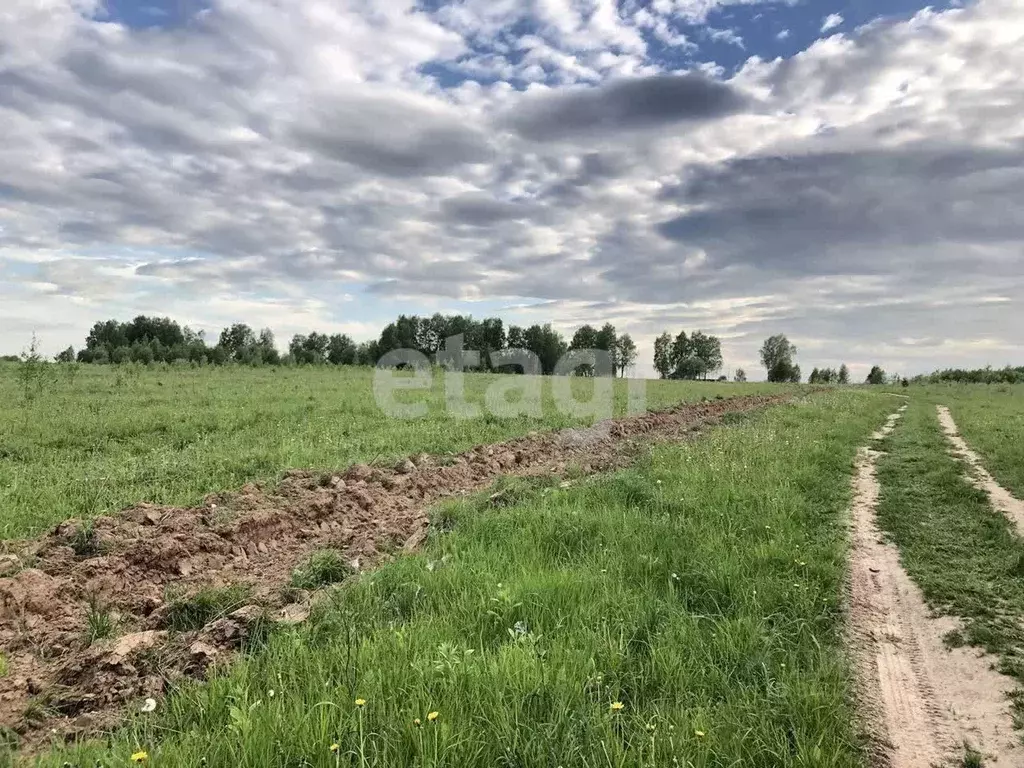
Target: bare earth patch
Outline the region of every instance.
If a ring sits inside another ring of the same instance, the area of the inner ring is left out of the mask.
[[[859,680],[859,695],[874,749],[873,764],[893,768],[929,768],[946,765],[961,765],[965,742],[1000,766],[1024,766],[1024,752],[1013,730],[1009,703],[1004,692],[1015,687],[1014,681],[992,670],[990,662],[970,648],[948,649],[941,638],[959,625],[953,618],[933,618],[920,591],[901,566],[897,547],[885,542],[874,518],[880,490],[875,468],[878,452],[866,447],[859,451],[854,489],[850,590],[850,638]],[[898,411],[873,438],[877,440],[891,432],[900,416]]]
[[[538,434],[474,449],[457,456],[413,456],[390,468],[355,465],[338,474],[291,471],[276,489],[249,484],[237,492],[209,496],[201,507],[180,509],[143,504],[90,522],[68,520],[39,541],[7,542],[0,565],[0,643],[9,671],[0,681],[0,725],[21,733],[23,749],[54,733],[70,738],[114,726],[125,703],[161,695],[169,682],[189,676],[202,677],[211,665],[222,663],[254,632],[269,621],[301,621],[308,613],[309,595],[286,589],[294,568],[319,549],[337,549],[354,570],[363,569],[403,551],[415,551],[427,537],[429,507],[445,499],[481,490],[502,475],[564,475],[570,471],[585,474],[626,466],[651,442],[684,438],[726,414],[761,408],[788,399],[789,395],[741,397],[682,405],[670,410],[616,420],[592,428]],[[244,605],[220,606],[198,631],[175,632],[175,601],[168,599],[169,591],[189,596],[203,589],[244,586]],[[115,628],[110,638],[89,642],[99,608]]]
[[[969,446],[959,433],[957,426],[947,406],[937,406],[939,421],[947,438],[959,456],[968,466],[967,478],[971,484],[988,495],[992,507],[1005,515],[1011,520],[1019,536],[1024,536],[1024,501],[1016,498],[998,483],[985,468],[980,457]]]

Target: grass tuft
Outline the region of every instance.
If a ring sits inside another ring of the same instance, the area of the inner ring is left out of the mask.
[[[345,560],[342,554],[335,550],[323,550],[313,553],[304,563],[294,570],[291,580],[291,587],[295,589],[314,590],[342,581],[354,573],[354,569]]]
[[[113,635],[116,624],[110,610],[97,600],[93,599],[89,601],[89,610],[87,618],[86,640],[89,645]]]
[[[251,589],[244,585],[233,585],[225,588],[206,588],[189,597],[169,597],[165,620],[165,627],[175,631],[196,631],[215,619],[223,616],[245,605],[250,601]]]

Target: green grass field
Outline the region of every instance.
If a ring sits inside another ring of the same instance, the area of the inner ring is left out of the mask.
[[[929,389],[926,396],[913,398],[903,423],[880,445],[885,454],[878,463],[881,494],[877,517],[882,528],[899,547],[903,565],[936,611],[962,619],[964,628],[946,639],[952,645],[975,645],[992,654],[1000,670],[1024,682],[1024,544],[1005,516],[991,508],[987,495],[967,482],[962,463],[952,456],[936,416],[935,403],[949,404],[965,439],[985,457],[986,466],[1004,480],[1024,477],[1024,457],[1020,450],[1024,388],[1006,392],[997,387],[979,386]],[[1015,701],[1017,722],[1024,722],[1024,701]]]
[[[152,766],[458,766],[801,766],[854,768],[865,764],[851,709],[849,672],[841,645],[842,596],[846,549],[844,519],[854,452],[892,409],[892,398],[839,391],[773,408],[715,429],[698,441],[657,448],[640,466],[565,489],[542,481],[514,485],[513,506],[493,507],[486,495],[437,509],[426,549],[341,584],[331,602],[302,627],[280,630],[229,670],[205,684],[190,684],[110,739],[50,752],[42,765],[123,765],[141,749]]]
[[[488,493],[436,507],[425,547],[355,577],[338,557],[316,557],[294,575],[298,587],[342,580],[303,626],[279,627],[206,682],[180,685],[151,713],[134,713],[124,729],[77,745],[54,744],[37,757],[38,766],[120,766],[142,751],[150,766],[275,767],[493,766],[610,768],[764,766],[864,768],[871,763],[860,733],[843,633],[850,480],[856,451],[902,401],[875,388],[841,388],[726,420],[693,442],[659,446],[630,469],[561,486],[556,478],[504,481],[499,507]],[[544,409],[540,417],[457,419],[446,413],[442,383],[405,399],[428,403],[428,416],[413,420],[385,418],[371,395],[372,370],[361,369],[46,368],[42,380],[27,380],[18,365],[0,368],[0,533],[4,537],[31,535],[67,517],[103,514],[142,500],[181,504],[254,480],[273,481],[287,468],[337,468],[356,462],[388,462],[419,451],[444,454],[526,433],[588,422],[556,409],[549,379],[542,380]],[[975,644],[995,654],[1003,669],[1023,680],[1024,547],[949,456],[935,416],[935,403],[948,404],[968,440],[1000,481],[1017,492],[1024,486],[1024,387],[930,386],[896,391],[912,396],[906,418],[881,445],[879,523],[900,548],[904,565],[936,609],[965,619],[965,629],[948,641]],[[717,396],[784,391],[775,385],[649,381],[645,403],[650,410]],[[490,384],[512,378],[470,374],[466,399],[479,403]],[[626,383],[615,383],[615,413],[626,411]],[[594,382],[571,381],[582,400]]]
[[[1024,385],[962,385],[958,386],[930,386],[923,392],[931,402],[948,406],[964,438],[984,459],[986,467],[998,482],[1020,498],[1024,498]]]
[[[401,393],[402,401],[428,403],[429,416],[410,420],[383,418],[373,397],[371,368],[202,368],[74,366],[44,366],[38,379],[26,380],[24,366],[0,363],[0,539],[32,535],[67,518],[108,513],[140,501],[181,505],[197,503],[207,493],[236,488],[249,481],[269,481],[291,468],[338,468],[357,462],[391,461],[410,454],[456,452],[540,429],[564,427],[588,421],[561,413],[554,406],[551,377],[542,378],[544,413],[542,417],[457,419],[445,413],[443,379],[436,375],[432,390]],[[655,409],[702,398],[782,390],[776,385],[702,382],[649,381],[646,386],[647,408]],[[466,400],[480,403],[490,383],[524,377],[472,374],[466,376]],[[627,405],[626,381],[615,381],[615,412],[624,413]],[[574,378],[572,384],[582,401],[593,381]]]

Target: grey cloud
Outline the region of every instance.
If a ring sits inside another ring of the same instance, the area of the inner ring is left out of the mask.
[[[367,171],[397,177],[441,175],[467,164],[485,162],[493,159],[494,154],[484,133],[461,120],[454,114],[434,112],[397,98],[356,98],[348,97],[301,120],[293,129],[297,139],[331,158],[355,165]]]
[[[524,138],[539,141],[570,139],[581,135],[614,133],[619,131],[665,127],[674,123],[713,120],[743,111],[751,105],[750,99],[732,86],[695,73],[680,75],[661,75],[618,80],[594,87],[527,97],[507,119],[510,126]]]
[[[930,243],[996,243],[1024,239],[1024,222],[1014,212],[1024,195],[1024,154],[1018,151],[959,148],[911,147],[904,149],[743,158],[717,166],[690,168],[682,185],[663,189],[661,200],[684,204],[690,209],[658,226],[658,231],[671,241],[706,249],[719,266],[736,262],[769,265],[804,272],[868,271],[886,266],[888,256],[880,249],[875,259],[852,263],[843,251],[923,246]]]
[[[444,220],[454,223],[478,227],[488,227],[502,222],[527,219],[542,213],[543,209],[538,206],[519,202],[502,201],[483,194],[468,194],[446,199],[441,204],[441,215]]]

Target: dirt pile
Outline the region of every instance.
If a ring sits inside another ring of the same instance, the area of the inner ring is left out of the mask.
[[[249,484],[236,492],[212,495],[198,508],[173,508],[144,504],[88,522],[68,520],[39,541],[8,543],[0,560],[0,643],[9,671],[0,681],[0,724],[21,734],[29,745],[40,732],[56,730],[69,736],[102,728],[116,721],[118,708],[131,699],[159,695],[169,682],[186,675],[201,675],[210,664],[227,659],[259,619],[300,621],[305,614],[301,595],[285,591],[294,568],[316,550],[338,549],[353,569],[366,568],[399,550],[414,551],[426,539],[429,507],[443,499],[481,490],[501,475],[563,474],[570,468],[587,474],[627,465],[645,443],[680,438],[726,414],[760,408],[782,400],[787,396],[752,396],[681,405],[673,409],[603,423],[594,428],[538,434],[471,450],[457,456],[411,456],[388,468],[357,464],[338,474],[290,471],[275,489]],[[180,601],[167,599],[169,594],[194,594],[203,588],[238,587],[247,605],[216,609],[211,616],[198,615],[198,631],[181,631]],[[116,638],[89,641],[114,625]]]

